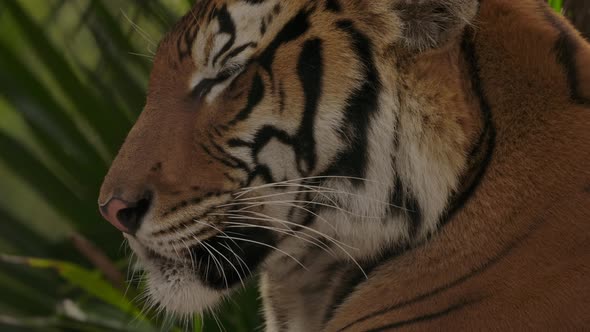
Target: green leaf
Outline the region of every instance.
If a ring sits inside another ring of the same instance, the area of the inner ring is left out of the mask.
[[[563,6],[563,0],[549,0],[549,4],[556,12],[561,13]]]
[[[39,143],[53,156],[58,159],[69,174],[95,180],[106,172],[106,162],[98,153],[96,149],[82,133],[76,124],[55,99],[48,90],[13,52],[0,42],[0,63],[4,64],[0,75],[0,92],[22,115],[31,128]]]
[[[20,143],[12,138],[0,132],[0,152],[0,160],[8,166],[14,173],[18,175],[34,189],[38,191],[53,206],[63,215],[78,226],[79,231],[87,237],[93,239],[109,253],[116,253],[121,241],[120,233],[113,228],[108,226],[99,215],[95,199],[85,200],[79,197],[58,178]]]
[[[2,234],[2,239],[18,250],[16,254],[41,255],[46,254],[50,246],[48,241],[25,225],[16,220],[0,207],[0,234]]]
[[[50,269],[55,271],[63,278],[71,284],[80,288],[97,298],[119,309],[123,312],[130,314],[139,319],[143,320],[147,320],[143,315],[140,310],[127,300],[122,292],[118,290],[109,283],[101,276],[99,272],[91,271],[72,263],[54,260],[35,258],[6,255],[0,255],[0,260],[6,263],[10,263],[28,266],[32,268],[43,269]]]
[[[85,119],[89,125],[95,128],[107,145],[109,151],[112,156],[125,136],[131,124],[121,111],[104,102],[92,93],[79,79],[67,61],[50,41],[45,29],[43,29],[34,22],[20,6],[17,1],[8,1],[6,6],[28,39],[28,43],[36,53],[38,58],[55,77],[60,77],[56,81],[62,91],[75,106],[77,110]]]
[[[148,77],[149,70],[150,66],[147,60],[131,53],[136,52],[133,45],[123,32],[120,24],[111,14],[100,0],[92,0],[93,15],[87,23],[88,28],[92,34],[100,52],[103,66],[108,71],[102,74],[108,74],[115,93],[120,94],[123,100],[126,104],[131,114],[135,117],[139,114],[142,109],[145,102],[145,86],[137,81],[137,76],[130,68],[134,67],[139,70],[139,75],[144,78]],[[157,47],[154,43],[153,48]]]

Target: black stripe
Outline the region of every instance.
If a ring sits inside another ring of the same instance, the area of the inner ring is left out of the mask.
[[[204,200],[213,197],[219,197],[223,195],[233,193],[230,191],[219,191],[217,192],[209,192],[199,197],[195,197],[186,201],[182,201],[176,204],[171,207],[166,211],[161,214],[164,218],[174,212],[178,211],[179,209],[184,208],[188,206],[201,203]],[[158,234],[157,232],[153,234]]]
[[[338,0],[326,0],[326,9],[329,11],[333,12],[338,13],[342,11],[342,8]]]
[[[229,126],[234,126],[239,122],[247,119],[255,107],[260,103],[264,96],[265,90],[264,83],[260,75],[257,74],[254,79],[250,92],[248,96],[248,100],[246,105],[236,116],[236,117],[229,122]]]
[[[343,278],[339,283],[338,287],[335,289],[329,310],[327,310],[324,319],[324,323],[328,323],[334,316],[337,310],[354,292],[361,284],[371,279],[371,274],[383,261],[391,259],[398,256],[407,250],[407,246],[401,246],[388,249],[379,254],[373,259],[366,262],[360,262],[363,269],[362,272],[357,265],[350,265],[349,272],[345,273]],[[363,273],[363,270],[369,278],[367,279]]]
[[[322,48],[322,41],[318,39],[313,39],[305,42],[299,58],[297,69],[299,78],[302,84],[305,101],[305,106],[303,115],[297,135],[297,144],[294,146],[298,157],[297,164],[300,173],[305,177],[314,170],[316,165],[316,145],[314,136],[315,120],[322,92],[323,67]],[[301,166],[302,160],[307,164],[306,170]]]
[[[271,69],[275,54],[278,48],[282,45],[296,39],[306,33],[310,26],[309,21],[308,12],[302,10],[286,24],[260,56],[258,61],[272,77]]]
[[[195,26],[189,27],[185,27],[183,32],[176,42],[176,46],[178,55],[178,60],[181,62],[186,58],[191,56],[192,52],[192,46],[197,36],[199,31],[199,27],[194,22]],[[188,13],[183,20],[178,24],[180,24],[188,17]]]
[[[465,190],[460,193],[453,199],[450,207],[446,214],[442,217],[440,225],[445,225],[469,200],[478,187],[486,173],[494,151],[495,145],[495,127],[492,120],[491,109],[485,96],[480,76],[480,72],[475,47],[473,43],[473,31],[467,28],[463,37],[461,48],[463,55],[467,63],[473,91],[480,101],[480,110],[482,114],[484,125],[481,136],[471,153],[471,157],[478,155],[482,155],[471,160],[472,166],[467,173],[471,175],[470,180]],[[418,297],[412,300],[404,302],[386,310],[381,310],[358,319],[339,330],[342,331],[358,323],[387,312],[434,295],[450,287],[454,286],[454,282],[450,284]],[[475,272],[464,277],[466,279],[486,269],[483,268]],[[399,200],[394,200],[395,204],[399,204]],[[455,282],[461,282],[462,278]]]
[[[373,318],[407,306],[433,297],[445,291],[458,286],[472,278],[482,273],[496,264],[506,257],[515,249],[532,235],[546,220],[540,220],[529,227],[529,229],[522,235],[513,241],[498,253],[490,258],[479,266],[474,268],[466,274],[448,283],[433,289],[427,292],[410,299],[371,313],[355,320],[348,324],[338,330],[340,332],[347,330],[355,325]]]
[[[371,117],[377,111],[380,86],[379,77],[373,58],[372,45],[368,37],[355,28],[351,20],[341,20],[336,23],[339,30],[346,32],[350,36],[353,48],[359,61],[363,62],[365,79],[361,86],[348,98],[345,113],[345,127],[346,137],[342,137],[342,141],[350,141],[350,136],[354,138],[347,150],[341,153],[331,167],[323,175],[341,175],[353,177],[364,178],[366,168],[367,152],[368,128]],[[366,280],[365,275],[355,266],[341,282],[333,297],[331,307],[326,313],[325,322],[329,321],[333,316],[336,310],[346,299],[360,283]],[[374,260],[363,263],[363,270],[368,274],[386,258],[395,257],[398,253],[398,248],[394,248],[384,252]],[[362,185],[362,181],[352,181],[357,185]]]
[[[484,125],[480,137],[470,153],[468,159],[469,167],[464,178],[467,182],[466,188],[452,198],[450,206],[446,213],[442,216],[440,224],[441,226],[449,222],[458,211],[462,209],[471,198],[479,186],[482,180],[486,174],[495,151],[496,139],[496,131],[490,106],[487,100],[481,80],[480,71],[475,46],[473,43],[474,35],[473,31],[467,29],[464,34],[461,46],[462,53],[467,63],[473,92],[478,97]]]
[[[193,216],[188,220],[182,222],[178,224],[156,231],[152,232],[152,236],[157,237],[162,235],[169,234],[185,230],[187,226],[194,225],[194,219],[200,219],[206,217],[210,213],[216,210],[216,207],[209,207],[204,211],[195,216]],[[167,212],[163,213],[162,216],[166,216],[173,212],[179,211],[179,208],[183,208],[202,203],[205,199],[213,197],[218,197],[224,194],[233,194],[233,192],[222,192],[220,193],[208,193],[207,195],[193,198],[176,205]]]
[[[257,156],[259,152],[263,149],[265,145],[269,143],[273,138],[286,145],[293,146],[294,142],[287,132],[270,125],[266,125],[256,132],[253,142],[249,145],[252,149],[252,158],[257,161],[258,160]]]
[[[235,48],[229,52],[228,53],[220,63],[220,67],[226,66],[225,65],[229,59],[233,58],[245,51],[246,49],[253,48],[257,47],[258,44],[254,42],[249,42]]]
[[[286,95],[283,83],[283,81],[280,81],[279,84],[279,111],[282,115],[283,112],[284,114],[285,106]]]
[[[262,36],[266,34],[267,28],[266,21],[264,19],[261,21],[260,28],[260,32]]]
[[[228,79],[234,74],[233,70],[226,70],[228,71],[223,71],[219,73],[217,77],[211,78],[207,78],[203,79],[193,88],[191,92],[190,97],[198,100],[204,98],[208,94],[209,94],[212,88]]]
[[[590,99],[584,96],[580,89],[579,79],[578,74],[579,70],[576,64],[576,56],[580,46],[576,39],[573,29],[560,19],[557,16],[549,6],[544,1],[541,5],[546,19],[550,23],[559,31],[559,36],[553,47],[553,51],[555,52],[557,61],[563,68],[567,78],[568,87],[570,95],[570,98],[574,103],[582,105],[590,105]]]
[[[389,194],[389,199],[388,214],[391,216],[397,215],[399,213],[404,211],[405,201],[404,191],[404,187],[400,176],[396,173],[393,187]],[[395,166],[395,161],[394,164]]]
[[[216,15],[219,23],[219,34],[229,34],[230,38],[224,45],[220,51],[214,56],[212,64],[215,65],[221,56],[225,53],[234,45],[236,38],[236,27],[230,14],[227,9],[226,4],[222,8],[216,11]]]
[[[251,149],[251,156],[254,162],[257,166],[254,172],[250,176],[249,182],[253,181],[257,177],[261,176],[267,183],[271,183],[276,182],[269,167],[260,163],[258,156],[260,152],[272,139],[276,139],[283,144],[293,146],[293,139],[284,131],[272,126],[263,126],[255,135],[253,143],[246,143]]]
[[[373,328],[369,330],[366,330],[366,332],[376,332],[396,329],[410,325],[421,323],[441,318],[451,313],[459,310],[465,307],[479,301],[473,300],[460,302],[441,311],[436,312],[424,315],[410,319],[388,324],[377,328]]]
[[[389,205],[387,208],[387,214],[391,217],[402,216],[408,221],[408,234],[410,239],[414,239],[420,230],[422,223],[422,212],[421,207],[417,199],[408,187],[406,187],[401,179],[400,175],[396,174],[394,184],[389,196]]]
[[[406,196],[405,207],[405,212],[407,216],[408,226],[408,234],[410,239],[414,239],[418,233],[420,229],[422,222],[422,213],[420,205],[416,197],[409,192],[407,192],[405,198]]]
[[[373,114],[377,111],[380,86],[379,75],[373,57],[371,42],[368,37],[354,27],[353,21],[348,20],[339,20],[337,24],[338,29],[346,33],[350,36],[353,50],[355,51],[357,60],[364,64],[364,81],[348,99],[345,111],[345,118],[342,130],[343,134],[341,138],[344,142],[351,141],[347,149],[339,154],[329,169],[323,175],[336,175],[363,178],[365,177],[367,159],[368,127]],[[363,185],[363,181],[352,181],[357,185]]]
[[[241,169],[247,173],[251,173],[250,167],[240,160],[230,155],[231,159],[228,160],[227,156],[218,156],[211,151],[205,144],[201,143],[200,146],[206,154],[223,165],[235,169]]]
[[[246,186],[249,186],[255,179],[260,177],[261,178],[267,183],[272,183],[276,182],[273,177],[270,169],[265,165],[258,165],[254,168],[253,172],[250,173],[247,181]]]
[[[220,153],[222,158],[226,160],[228,160],[232,163],[238,168],[244,170],[246,173],[250,171],[250,167],[244,161],[240,159],[235,157],[226,151],[223,147],[216,143],[214,139],[210,133],[208,135],[210,141],[209,143]]]
[[[227,145],[232,148],[247,147],[252,147],[252,143],[248,142],[238,138],[232,138],[227,141]]]

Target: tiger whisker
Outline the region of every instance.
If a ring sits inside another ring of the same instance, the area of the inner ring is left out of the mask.
[[[295,204],[288,203],[284,203],[283,206],[286,206],[299,209],[304,211],[312,215],[317,218],[335,231],[336,231],[336,227],[329,222],[324,218],[318,214],[311,210],[306,208],[306,207]],[[241,207],[240,209],[234,211],[245,211],[251,208],[258,206],[265,205],[263,204],[258,204],[261,202],[254,202],[250,203],[233,203],[227,204],[223,206],[218,207]],[[247,204],[249,206],[243,206]]]
[[[241,269],[243,274],[246,275],[244,268],[245,267],[248,272],[248,276],[252,274],[252,272],[244,260],[237,254],[235,252],[229,245],[226,245],[222,243],[220,245],[227,249],[230,252],[236,257],[240,265],[240,269]]]
[[[318,190],[298,190],[285,192],[266,195],[262,195],[244,198],[237,198],[233,200],[236,202],[243,202],[255,200],[263,198],[268,198],[286,195],[289,194],[296,194],[313,193],[317,193],[321,194],[324,198],[328,199],[331,203],[337,206],[337,203],[328,196],[323,193],[316,191]],[[276,187],[280,187],[282,186],[286,187],[293,187],[290,185],[280,185]],[[301,187],[305,188],[308,186],[302,185],[298,185]]]
[[[285,203],[292,203],[296,204],[297,203],[309,205],[314,205],[328,208],[332,208],[345,214],[356,217],[366,219],[375,219],[380,220],[384,217],[378,216],[364,216],[344,209],[339,207],[324,203],[312,201],[300,200],[282,200],[280,201],[269,201],[253,202],[248,204],[252,204],[247,208],[250,208],[265,205],[277,204],[277,205]],[[223,205],[218,206],[220,207],[226,207],[239,205],[241,203],[238,202],[234,203],[230,203]]]
[[[295,261],[300,266],[307,271],[309,271],[309,269],[298,260],[290,254],[276,247],[262,242],[249,239],[239,238],[241,237],[230,236],[228,237],[223,235],[218,237],[222,238],[226,238],[228,239],[232,238],[237,241],[242,241],[259,245],[270,248],[279,252],[289,257]]]
[[[306,193],[331,194],[338,194],[356,197],[362,197],[362,198],[370,201],[379,203],[393,207],[397,209],[404,210],[410,212],[414,212],[404,207],[380,200],[368,197],[364,195],[348,192],[342,191],[327,187],[314,186],[306,185],[299,185],[300,187],[309,188],[309,191],[301,190],[303,191],[291,191],[272,194],[267,195],[253,196],[246,198],[233,199],[236,201],[248,201],[262,198],[266,198],[280,196],[289,194]],[[280,188],[283,187],[292,187],[292,185],[285,185],[282,184],[275,186]],[[328,199],[335,204],[335,202],[330,197],[326,195],[321,196]]]
[[[189,249],[191,248],[187,245],[186,244],[182,238],[179,239],[185,244],[185,246],[189,254],[191,261],[191,263],[193,271],[195,270],[195,260],[192,253],[192,250]],[[184,227],[190,232],[189,228],[188,230],[188,225]]]
[[[211,228],[222,234],[227,235],[223,233],[225,232],[224,231],[215,226],[211,224],[200,221],[196,219],[193,219],[193,221],[201,225],[203,225],[207,227]],[[234,242],[234,243],[238,248],[239,246],[238,244]],[[213,215],[212,213],[211,215]]]
[[[204,250],[206,250],[209,255],[213,261],[215,265],[218,270],[219,273],[220,271],[222,275],[226,285],[226,288],[229,288],[228,280],[222,265],[215,256],[209,249],[205,244],[207,244],[206,243],[200,240],[193,234],[190,234]],[[208,276],[208,271],[207,269],[206,276],[207,278]]]
[[[182,260],[181,256],[176,248],[173,243],[170,243],[173,249],[177,256],[179,261],[183,261],[183,258]],[[177,232],[179,231],[175,231],[175,232],[179,237],[181,240],[182,242],[182,237],[180,233]],[[190,251],[190,250],[187,246],[187,250]],[[185,244],[184,244],[185,246],[187,245]]]
[[[152,312],[158,304],[155,300],[153,300],[149,293],[147,289],[142,292],[142,293],[138,295],[131,301],[132,303],[136,302],[138,303],[142,303],[142,307],[139,312],[129,323],[129,325],[139,323],[140,318],[145,316],[148,312]]]
[[[241,217],[248,220],[258,220],[251,216],[245,216],[240,213],[244,212],[262,218],[263,221],[274,221],[285,225],[289,225],[302,228],[318,235],[334,243],[334,244],[346,246],[353,250],[357,250],[359,249],[350,246],[336,239],[329,235],[317,230],[307,226],[269,216],[265,214],[253,211],[245,210],[230,210],[226,212],[236,214],[232,218],[236,218]],[[290,229],[289,227],[286,228]]]
[[[225,259],[236,272],[241,283],[244,288],[245,286],[245,284],[244,284],[242,275],[239,272],[233,263],[224,255],[213,246],[204,242],[202,244],[207,246],[212,250],[218,253],[221,257],[221,258]],[[227,284],[227,279],[226,281],[226,287],[229,288],[229,287]]]
[[[353,180],[369,182],[374,184],[383,185],[380,182],[363,178],[356,177],[338,176],[314,176],[310,177],[305,177],[288,180],[277,182],[256,186],[245,187],[238,191],[237,195],[242,195],[246,192],[259,189],[271,187],[277,184],[297,183],[299,181],[315,180],[330,179],[338,179]]]
[[[127,52],[128,54],[140,57],[146,58],[152,60],[155,58],[153,57],[155,56],[146,54],[135,52]]]
[[[210,313],[214,319],[220,331],[222,331],[226,332],[226,330],[225,328],[215,313],[211,311]]]
[[[217,227],[213,225],[208,223],[202,222],[196,219],[193,219],[196,223],[209,227],[219,232],[220,234],[227,235],[224,231]],[[252,273],[247,265],[240,256],[235,253],[229,246],[225,246],[237,259],[241,261],[240,266],[243,272],[244,272],[242,267],[241,266],[242,262],[246,268],[246,270],[247,268],[250,275]],[[236,246],[236,247],[240,248],[240,247],[236,242],[232,240],[232,241]],[[194,232],[189,231],[194,238]],[[207,266],[207,270],[206,274],[208,274],[208,268]],[[240,279],[242,279],[241,276]]]
[[[120,11],[125,18],[131,25],[144,39],[146,41],[152,46],[156,46],[156,45],[151,36],[143,29],[137,24],[131,20],[123,10]]]
[[[271,230],[276,232],[294,237],[303,241],[311,244],[329,253],[332,257],[336,257],[334,252],[327,246],[321,242],[311,236],[310,237],[317,241],[310,240],[297,235],[292,233],[300,233],[305,235],[309,234],[292,230],[284,230],[277,227],[266,226],[235,222],[224,222],[224,224],[231,225],[227,228],[240,228],[244,227],[249,228],[258,228]]]
[[[294,230],[287,227],[283,228],[261,225],[244,223],[236,222],[222,222],[225,224],[230,226],[226,228],[235,228],[231,226],[238,226],[242,225],[243,227],[254,228],[259,228],[271,230],[298,238],[311,244],[317,244],[315,245],[323,244],[322,242],[310,235],[301,231]],[[224,214],[224,216],[233,217],[242,217],[238,214]],[[260,221],[273,221],[269,218],[260,218]],[[301,234],[307,236],[307,238],[304,238],[296,234]]]
[[[129,258],[127,266],[127,270],[126,274],[127,284],[124,293],[124,297],[126,297],[129,290],[132,282],[134,281],[135,274],[137,273],[137,269],[136,268],[132,268],[133,261],[135,257],[135,253],[133,251],[131,255]],[[129,276],[130,270],[131,272],[131,276]]]
[[[335,239],[312,228],[284,220],[277,219],[257,212],[252,211],[248,211],[260,216],[270,218],[277,222],[289,224],[306,229],[323,236],[328,240],[335,244],[339,248],[347,255],[360,270],[367,279],[368,277],[361,265],[358,262],[346,249],[344,249],[343,245],[348,247],[352,249],[359,250],[349,246]],[[232,218],[241,218],[248,219],[243,216],[238,215],[237,217],[229,217]]]

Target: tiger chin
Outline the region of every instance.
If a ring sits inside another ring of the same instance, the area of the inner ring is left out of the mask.
[[[154,61],[145,108],[123,144],[104,181],[99,198],[100,213],[125,235],[148,275],[148,294],[167,311],[182,316],[207,311],[253,278],[259,278],[267,331],[483,330],[579,329],[590,326],[590,249],[590,47],[574,28],[540,0],[358,0],[278,1],[199,0],[160,43]]]

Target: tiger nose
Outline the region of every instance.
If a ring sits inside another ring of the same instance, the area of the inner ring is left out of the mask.
[[[145,195],[144,198],[134,202],[129,202],[115,197],[110,199],[106,204],[98,206],[103,217],[119,230],[132,235],[136,232],[149,209],[151,204],[151,195]]]

